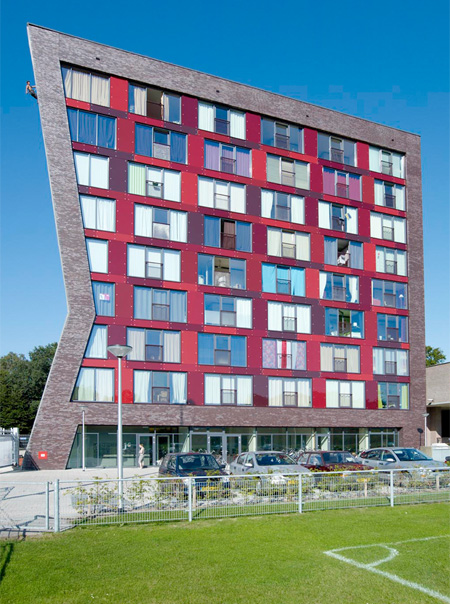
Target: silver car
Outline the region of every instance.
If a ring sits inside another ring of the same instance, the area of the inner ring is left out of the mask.
[[[369,468],[384,469],[430,468],[436,468],[447,467],[443,462],[436,461],[414,448],[396,447],[381,447],[364,451],[357,457],[358,461]]]
[[[283,482],[283,474],[311,474],[311,471],[294,461],[291,457],[284,453],[276,451],[257,451],[240,454],[230,465],[230,470],[231,474],[239,475],[250,474],[271,474],[274,479]]]

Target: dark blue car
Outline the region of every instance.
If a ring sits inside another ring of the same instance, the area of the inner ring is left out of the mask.
[[[166,455],[163,459],[159,468],[159,477],[178,477],[182,478],[183,490],[187,495],[188,487],[188,477],[194,477],[193,483],[195,486],[196,494],[202,496],[226,495],[229,491],[230,485],[230,480],[226,471],[224,469],[226,464],[219,464],[213,454],[190,452],[186,453],[173,453]],[[173,489],[178,490],[176,481],[166,481],[163,489],[167,491]]]

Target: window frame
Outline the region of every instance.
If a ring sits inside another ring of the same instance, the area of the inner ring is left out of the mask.
[[[268,376],[268,407],[295,408],[311,408],[313,395],[312,388],[312,382],[311,378],[286,377]],[[282,381],[282,405],[270,405],[270,381],[273,380]],[[308,391],[309,397],[309,405],[299,405],[300,399],[298,388],[298,382],[305,383],[309,383],[309,387]],[[286,394],[294,394],[296,400],[295,404],[286,404]],[[295,392],[285,390],[286,386],[289,382],[295,382],[296,390]]]
[[[71,401],[78,402],[103,403],[114,402],[115,394],[115,368],[97,367],[92,367],[82,366],[79,370],[74,388],[71,397]],[[77,397],[79,389],[79,382],[81,377],[83,373],[89,371],[94,371],[94,376],[93,399],[81,399]],[[111,382],[112,400],[101,400],[96,398],[97,392],[98,371],[108,372]]]
[[[278,120],[268,118],[261,116],[261,145],[264,145],[297,153],[304,154],[304,128],[302,127]],[[287,146],[283,146],[277,145],[277,135],[276,128],[281,127],[286,128],[288,133],[286,136],[287,142]],[[264,142],[263,137],[264,127],[263,122],[267,122],[268,124],[272,124],[273,136],[273,144]],[[292,129],[296,129],[299,143],[298,145],[298,149],[291,149]]]
[[[377,313],[377,342],[384,342],[409,343],[409,325],[408,316],[391,314]],[[405,339],[401,339],[401,333],[402,329],[401,324],[404,320]],[[380,321],[384,319],[384,333],[380,334]],[[396,326],[394,327],[388,325],[388,319],[394,319]],[[397,331],[397,338],[388,337],[389,335],[389,329],[392,336],[393,330]]]
[[[163,289],[155,287],[150,287],[135,285],[133,288],[133,318],[136,319],[150,321],[156,321],[185,324],[187,323],[187,292],[184,290],[179,290]],[[136,316],[136,288],[150,292],[150,319],[146,316]],[[179,294],[184,294],[184,321],[171,320],[172,293]],[[160,307],[162,306],[168,309],[168,318],[166,319],[155,318],[154,306]],[[155,299],[155,291],[159,295],[163,294],[166,298],[167,303],[163,304],[154,301]]]
[[[71,107],[67,107],[69,127],[71,137],[71,141],[81,144],[85,144],[102,148],[116,150],[117,148],[117,120],[115,117],[94,112],[87,111],[80,109]],[[82,141],[79,140],[80,112],[91,116],[95,116],[95,135],[96,139],[94,143]],[[99,145],[99,118],[103,118],[114,122],[114,145],[112,146]],[[73,138],[72,128],[70,126],[70,113],[75,113],[77,117],[76,120],[76,138]]]
[[[181,95],[172,93],[159,88],[128,82],[128,112],[133,114],[160,120],[169,123],[182,124],[182,110]],[[131,87],[145,89],[145,114],[139,113],[131,110]],[[161,93],[161,100],[160,104],[161,108],[161,118],[156,118],[148,114],[148,91],[150,90]],[[175,98],[179,100],[179,110],[180,120],[178,121],[168,119],[170,116],[165,115],[165,109],[166,105],[165,100],[166,96],[168,98]]]
[[[162,363],[177,364],[181,364],[181,332],[177,330],[158,329],[150,328],[142,328],[132,326],[134,327],[127,327],[126,333],[127,337],[127,344],[130,345],[129,330],[144,332],[144,358],[137,358],[135,348],[128,356],[128,360],[135,362]],[[170,361],[165,359],[165,335],[166,333],[178,335],[178,360]],[[147,344],[147,333],[159,333],[162,344],[158,347],[161,348],[161,359],[152,359],[147,357],[147,348],[155,345]]]
[[[372,278],[372,306],[379,308],[393,308],[401,310],[408,310],[409,303],[408,298],[408,283]],[[374,290],[377,282],[381,284],[382,296],[381,304],[374,304]],[[404,287],[405,294],[401,293],[398,296],[399,299],[404,299],[405,301],[403,306],[397,306],[397,290],[400,286]],[[395,305],[386,304],[386,297],[387,295],[395,297]],[[386,284],[391,284],[394,292],[386,292]]]
[[[364,320],[364,311],[355,310],[332,307],[325,307],[325,335],[333,337],[346,337],[355,338],[359,340],[364,339],[364,333],[365,329]],[[341,329],[342,322],[345,326],[345,322],[341,320],[340,315],[346,313],[350,313],[350,319],[349,324],[352,329],[358,322],[353,320],[353,313],[362,313],[362,319],[361,323],[362,325],[361,336],[353,335],[353,333],[358,333],[357,331],[353,332],[353,329],[350,330],[350,335],[346,335]],[[338,333],[335,335],[331,333],[327,333],[327,314],[337,312],[337,321],[333,320],[337,325],[337,329]]]
[[[110,76],[106,76],[102,74],[90,71],[86,69],[76,67],[67,65],[61,65],[61,71],[62,79],[65,98],[69,98],[71,99],[89,103],[95,105],[107,107],[110,107],[111,95],[111,81]],[[89,91],[89,100],[79,99],[72,96],[73,84],[73,71],[80,73],[88,75],[90,80]],[[105,106],[97,103],[93,103],[92,98],[92,76],[104,79],[104,80],[108,81],[108,102]],[[67,94],[64,70],[70,73],[70,95]]]

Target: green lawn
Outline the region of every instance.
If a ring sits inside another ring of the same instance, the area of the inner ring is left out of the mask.
[[[12,543],[0,541],[0,601],[4,604],[21,602],[63,604],[95,602],[147,604],[431,604],[440,601],[389,579],[326,556],[325,551],[337,548],[384,543],[450,534],[450,506],[446,504],[423,505],[326,511],[297,515],[235,518],[205,521],[78,528],[59,534]],[[442,594],[450,600],[449,571],[449,537],[430,541],[412,542],[397,547],[400,556],[379,568]],[[364,555],[378,556],[377,547]]]

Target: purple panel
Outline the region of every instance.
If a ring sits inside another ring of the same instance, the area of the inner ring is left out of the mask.
[[[335,171],[327,168],[323,168],[323,192],[331,195],[335,195]]]
[[[127,162],[120,158],[114,157],[110,157],[109,162],[109,168],[110,176],[109,187],[111,191],[127,192]]]
[[[247,214],[254,216],[261,216],[261,193],[260,188],[252,185],[246,185],[246,196]]]
[[[188,243],[192,244],[203,245],[203,215],[196,212],[188,212]]]
[[[325,334],[325,313],[324,308],[320,304],[316,302],[311,305],[311,334]]]
[[[198,106],[197,99],[190,97],[182,96],[182,125],[190,127],[197,128],[197,124]]]
[[[253,403],[255,407],[264,407],[268,405],[268,382],[266,376],[259,375],[255,375],[253,379]]]

